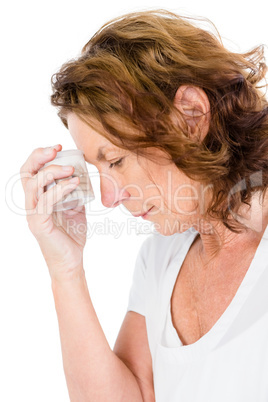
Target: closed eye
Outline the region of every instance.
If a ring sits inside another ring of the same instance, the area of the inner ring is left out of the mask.
[[[120,167],[124,158],[123,157],[121,158],[115,162],[111,163],[110,162],[109,168],[111,168],[116,167],[114,166]]]

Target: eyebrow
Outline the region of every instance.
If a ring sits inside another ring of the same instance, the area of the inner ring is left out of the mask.
[[[105,154],[103,153],[103,149],[107,146],[103,146],[99,148],[98,151],[97,157],[97,161],[101,161],[105,159]]]

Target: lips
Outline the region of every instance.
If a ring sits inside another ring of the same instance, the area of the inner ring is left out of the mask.
[[[151,211],[153,207],[152,207],[144,213],[142,214],[131,214],[135,217],[145,217],[143,216],[147,215],[147,213]]]

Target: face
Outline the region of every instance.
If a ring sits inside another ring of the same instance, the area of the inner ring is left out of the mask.
[[[174,163],[168,161],[164,152],[155,148],[154,153],[157,157],[155,161],[140,156],[116,146],[76,116],[74,113],[70,113],[67,118],[69,131],[78,149],[82,150],[87,162],[96,166],[100,175],[100,187],[102,204],[106,207],[113,208],[122,205],[135,217],[141,216],[146,220],[154,223],[155,230],[164,235],[170,235],[177,232],[182,232],[193,226],[200,217],[200,196],[204,191],[199,183],[192,181],[178,169]]]

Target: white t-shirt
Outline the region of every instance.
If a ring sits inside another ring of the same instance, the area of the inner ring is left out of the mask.
[[[163,236],[159,234],[152,235],[145,240],[137,257],[129,299],[127,311],[135,311],[145,316],[148,340],[153,364],[153,371],[156,402],[268,402],[268,227],[267,227],[250,266],[236,294],[228,307],[209,332],[193,344],[183,346],[172,323],[170,308],[170,301],[174,285],[183,261],[197,233],[193,228],[181,234],[175,234],[171,236]]]

